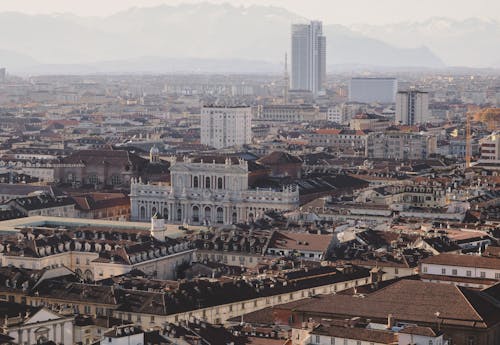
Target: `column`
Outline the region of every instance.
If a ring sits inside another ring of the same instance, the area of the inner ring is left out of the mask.
[[[56,343],[60,343],[62,342],[61,331],[61,323],[60,325],[59,323],[55,325],[55,333],[54,342]]]

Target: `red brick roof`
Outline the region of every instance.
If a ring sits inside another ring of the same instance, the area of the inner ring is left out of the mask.
[[[429,257],[421,261],[424,264],[432,264],[453,266],[462,267],[471,267],[492,269],[496,269],[500,271],[500,258],[496,257],[487,257],[474,255],[452,254],[443,253],[439,255]]]

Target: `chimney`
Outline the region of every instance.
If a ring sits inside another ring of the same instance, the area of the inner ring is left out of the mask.
[[[393,328],[395,324],[395,320],[393,314],[389,314],[387,318],[387,329],[391,329]]]

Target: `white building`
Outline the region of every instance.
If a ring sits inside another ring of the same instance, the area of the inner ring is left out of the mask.
[[[3,321],[3,332],[14,339],[12,343],[19,344],[37,344],[46,343],[50,341],[57,344],[70,345],[74,344],[73,333],[74,316],[64,316],[56,313],[45,308],[37,308],[20,304],[8,302],[0,302],[0,315]]]
[[[398,86],[396,78],[378,78],[360,77],[358,78],[352,78],[349,83],[349,102],[372,103],[394,103]]]
[[[395,325],[390,327],[385,325],[371,323],[366,327],[355,326],[359,318],[354,318],[349,320],[345,320],[345,326],[337,326],[317,325],[306,323],[302,329],[296,328],[292,328],[292,345],[397,345],[447,345],[442,332],[431,329],[433,328],[414,325]]]
[[[500,162],[500,134],[497,132],[495,132],[480,140],[480,161],[487,162]]]
[[[326,81],[326,38],[322,32],[322,22],[318,21],[312,21],[308,24],[293,24],[291,41],[292,57],[291,61],[292,67],[291,82],[293,90],[306,90],[310,91],[315,95],[324,91],[324,85]]]
[[[412,89],[407,91],[398,91],[396,99],[396,123],[407,125],[423,124],[429,120],[429,96],[427,92]]]
[[[285,186],[281,190],[263,189],[249,189],[249,179],[259,172],[252,169],[246,161],[233,157],[211,157],[185,158],[181,161],[172,160],[170,169],[171,177],[171,186],[147,184],[137,180],[132,181],[130,198],[131,202],[131,216],[133,220],[148,221],[154,214],[160,214],[168,223],[198,225],[205,224],[231,224],[250,221],[263,215],[268,210],[293,210],[299,205],[299,193],[296,186]]]
[[[240,146],[250,144],[252,140],[251,129],[252,114],[251,107],[243,106],[208,106],[202,108],[201,115],[201,143],[213,147],[217,149],[234,146]]]
[[[500,257],[489,257],[474,255],[452,254],[440,254],[422,260],[421,267],[421,272],[428,281],[444,282],[453,283],[458,285],[476,287],[483,287],[490,284],[486,281],[500,281]]]

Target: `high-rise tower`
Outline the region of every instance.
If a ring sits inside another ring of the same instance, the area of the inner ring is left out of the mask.
[[[326,38],[322,32],[322,22],[318,21],[312,21],[308,24],[293,24],[291,29],[292,69],[292,89],[299,90],[306,90],[310,91],[315,95],[324,90],[324,86],[326,79]]]

